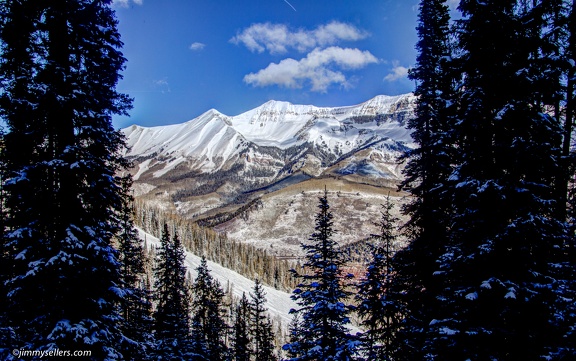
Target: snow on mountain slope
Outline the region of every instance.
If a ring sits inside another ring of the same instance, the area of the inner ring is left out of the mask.
[[[349,139],[352,134],[338,134],[337,130],[353,122],[345,121],[360,116],[375,116],[379,114],[390,114],[396,112],[400,103],[410,101],[415,97],[410,94],[395,96],[379,96],[359,105],[343,107],[317,107],[310,105],[294,105],[288,102],[270,101],[257,108],[232,118],[232,125],[249,140],[260,145],[275,146],[283,148],[296,144],[308,127],[308,136],[305,140],[316,142],[320,139],[320,136]],[[384,137],[388,136],[399,141],[412,141],[404,126],[398,124],[382,127],[373,123],[369,123],[364,126],[355,125],[359,129],[369,129]],[[392,130],[400,131],[393,134],[388,134]]]
[[[362,104],[344,107],[317,107],[310,105],[295,105],[287,102],[269,101],[261,106],[236,116],[226,116],[215,110],[211,110],[194,119],[182,124],[146,128],[134,125],[123,130],[126,136],[129,149],[127,156],[140,160],[135,178],[140,177],[154,166],[153,177],[160,177],[172,170],[182,163],[186,163],[189,169],[194,169],[204,173],[216,171],[228,167],[243,157],[249,159],[270,158],[263,148],[275,148],[282,153],[306,144],[311,144],[310,149],[325,158],[333,160],[368,145],[391,139],[396,143],[410,145],[411,141],[410,135],[404,124],[405,119],[413,114],[413,106],[415,98],[411,93],[397,96],[378,96]],[[282,162],[286,160],[277,153],[272,155],[273,161]],[[143,162],[150,158],[156,158],[153,164]],[[320,159],[324,164],[326,159]]]
[[[377,96],[359,105],[336,107],[318,107],[311,105],[295,105],[287,102],[270,101],[256,108],[235,116],[227,116],[213,109],[190,121],[180,124],[147,128],[136,125],[123,129],[129,148],[126,155],[135,165],[131,172],[135,181],[134,188],[140,198],[166,210],[170,210],[184,217],[197,220],[213,217],[220,220],[223,213],[235,216],[239,207],[250,204],[263,194],[312,178],[326,178],[343,179],[350,183],[367,184],[379,187],[395,187],[402,176],[402,166],[397,163],[397,158],[413,145],[406,122],[414,116],[416,97],[412,94],[394,96]]]
[[[170,159],[167,167],[155,173],[156,178],[161,176],[185,160],[189,161],[206,170],[212,170],[221,165],[217,163],[219,158],[229,159],[238,154],[238,144],[245,142],[242,136],[231,126],[228,117],[214,110],[210,110],[199,117],[182,124],[147,128],[134,125],[124,130],[129,148],[127,156],[149,157],[154,156],[166,157]]]
[[[290,309],[297,308],[296,303],[290,298],[290,294],[265,285],[263,285],[266,295],[267,302],[266,305],[270,314],[272,319],[280,319],[284,327],[288,326],[293,317],[289,314]],[[229,283],[232,287],[232,291],[234,295],[240,298],[244,292],[248,298],[249,293],[253,291],[254,281],[247,278],[212,261],[208,261],[208,267],[213,277],[220,283],[223,288]],[[197,276],[196,269],[200,264],[201,258],[187,251],[186,252],[185,265],[190,272],[193,278]],[[141,239],[146,241],[149,246],[160,247],[160,240],[138,228],[139,236]]]

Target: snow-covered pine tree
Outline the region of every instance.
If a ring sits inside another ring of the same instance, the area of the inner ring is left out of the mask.
[[[224,311],[223,306],[224,293],[218,281],[213,278],[208,268],[206,258],[203,256],[200,264],[197,269],[197,275],[192,286],[192,351],[194,355],[194,360],[225,360],[228,356],[228,349],[225,342],[225,336],[227,332],[227,326],[223,316]]]
[[[287,355],[290,359],[294,359],[298,357],[301,351],[304,347],[305,339],[302,330],[302,323],[301,318],[299,313],[294,312],[293,317],[289,326],[288,331],[289,329],[288,342],[289,346],[283,346],[283,351],[285,351]]]
[[[257,356],[256,360],[274,361],[278,361],[277,354],[275,348],[275,342],[276,338],[273,329],[273,325],[272,321],[269,316],[264,320],[263,331],[264,331],[260,340],[260,344],[261,346],[259,352],[260,356]]]
[[[5,236],[5,226],[4,221],[5,217],[4,198],[4,190],[5,170],[3,157],[4,149],[4,140],[3,142],[4,132],[0,126],[0,356],[5,355],[10,352],[10,345],[13,344],[12,337],[12,328],[8,326],[5,312],[7,308],[7,294],[5,286],[5,282],[10,278],[10,264],[8,256],[7,248],[5,248],[6,241]]]
[[[189,360],[190,352],[190,309],[188,291],[186,284],[186,269],[184,264],[185,254],[183,247],[176,233],[171,239],[167,224],[164,224],[164,229],[161,240],[161,246],[157,253],[156,265],[154,270],[155,276],[155,291],[156,308],[154,315],[154,333],[156,344],[154,360]]]
[[[234,309],[234,323],[232,328],[231,343],[230,349],[232,358],[235,361],[250,361],[251,358],[249,330],[249,301],[244,292],[241,298]]]
[[[555,120],[562,123],[562,147],[559,174],[556,183],[557,197],[555,217],[560,220],[567,219],[568,235],[563,244],[557,248],[555,260],[551,262],[552,276],[555,280],[556,304],[554,308],[555,320],[555,328],[568,331],[562,339],[564,341],[553,354],[557,358],[576,358],[576,305],[573,301],[576,297],[576,240],[574,224],[574,181],[576,177],[576,159],[574,151],[574,125],[576,113],[576,64],[574,60],[576,56],[576,2],[559,0],[545,1],[541,0],[525,5],[525,15],[540,27],[540,31],[535,34],[535,38],[540,41],[540,57],[537,68],[533,72],[532,78],[542,84],[540,91],[540,103],[548,109],[554,109],[551,113]]]
[[[564,316],[560,316],[566,313],[569,315],[576,315],[576,302],[572,302],[576,297],[576,206],[576,175],[573,167],[572,172],[572,179],[569,189],[567,213],[568,219],[568,230],[569,236],[566,243],[566,264],[563,268],[564,273],[563,278],[566,283],[562,288],[567,292],[562,299],[568,302],[557,304],[559,319],[564,322]],[[569,324],[568,331],[565,336],[568,345],[576,345],[576,321],[571,317],[567,320]],[[571,153],[571,163],[576,165],[576,154]],[[564,352],[569,355],[571,351],[573,356],[576,352],[572,350]]]
[[[358,303],[357,311],[362,321],[359,325],[364,331],[360,338],[362,353],[367,360],[382,361],[394,360],[398,345],[393,339],[397,336],[401,319],[401,307],[398,299],[389,295],[393,281],[393,275],[392,258],[397,247],[397,227],[399,219],[392,214],[394,205],[387,195],[386,203],[382,205],[381,218],[378,224],[381,233],[373,236],[377,243],[371,246],[371,260],[367,267],[364,279],[358,284],[356,298]]]
[[[123,350],[123,355],[126,360],[146,360],[154,347],[152,331],[153,327],[151,292],[146,282],[145,265],[145,257],[139,236],[133,222],[133,198],[130,194],[132,182],[131,176],[122,178],[122,190],[125,194],[122,211],[120,215],[121,231],[117,238],[123,288],[126,294],[120,305],[122,314],[121,329],[125,338]]]
[[[557,178],[560,173],[561,128],[559,120],[551,116],[541,95],[546,92],[538,78],[541,31],[525,31],[529,17],[522,5],[528,2],[492,0],[486,1],[462,0],[459,7],[464,17],[459,22],[459,70],[463,73],[459,121],[453,129],[461,156],[451,177],[455,185],[451,198],[454,209],[449,237],[435,273],[444,288],[434,291],[441,306],[428,309],[422,324],[431,326],[421,350],[428,359],[488,359],[513,360],[560,359],[560,352],[574,352],[574,347],[566,344],[567,322],[559,322],[559,318],[573,319],[573,315],[559,310],[558,305],[562,303],[562,293],[558,292],[564,283],[555,267],[565,267],[560,261],[565,250],[565,220],[557,218]],[[416,354],[413,359],[421,359],[422,354]]]
[[[401,296],[406,305],[404,317],[408,333],[397,333],[394,348],[409,347],[410,350],[421,350],[421,341],[426,338],[428,326],[425,315],[434,307],[437,301],[435,293],[439,289],[438,278],[433,276],[437,266],[436,260],[442,252],[450,222],[450,214],[452,209],[448,195],[452,186],[449,180],[453,165],[457,163],[458,155],[451,130],[455,121],[454,114],[457,104],[454,78],[456,78],[451,59],[452,51],[450,41],[450,18],[446,0],[422,0],[420,4],[417,30],[419,39],[416,46],[418,53],[416,66],[410,70],[409,77],[416,82],[415,93],[418,97],[416,105],[416,116],[408,121],[408,126],[412,131],[412,137],[419,146],[407,154],[408,162],[404,171],[405,178],[400,187],[411,189],[411,193],[415,196],[409,204],[403,208],[403,213],[411,217],[403,228],[410,243],[395,255],[394,261],[396,274],[393,289],[389,290],[389,297]]]
[[[6,196],[4,217],[6,230],[2,251],[7,257],[11,271],[6,282],[7,291],[6,322],[15,331],[16,339],[12,339],[9,348],[23,348],[33,350],[91,350],[93,360],[120,359],[119,347],[122,336],[118,326],[119,317],[116,306],[121,299],[119,265],[110,241],[119,228],[117,215],[123,202],[116,173],[127,165],[121,154],[124,143],[121,134],[113,129],[111,118],[113,114],[125,114],[131,103],[129,97],[115,91],[125,60],[119,50],[122,46],[116,20],[109,1],[67,0],[25,1],[8,0],[1,3],[0,42],[0,116],[7,124],[3,161],[6,167],[6,177],[3,187]]]
[[[339,361],[352,360],[356,352],[358,343],[355,337],[350,334],[346,327],[350,322],[349,315],[353,307],[347,301],[351,294],[346,288],[345,282],[352,276],[343,274],[342,268],[345,263],[345,255],[337,248],[337,244],[334,239],[333,218],[328,201],[328,193],[325,189],[323,197],[319,197],[319,210],[315,217],[316,223],[315,230],[309,238],[309,243],[302,243],[301,246],[306,253],[304,266],[304,273],[292,272],[301,282],[293,292],[292,298],[301,306],[296,310],[290,311],[301,316],[297,329],[291,331],[297,331],[301,333],[290,338],[298,340],[282,346],[285,351],[294,356],[290,360],[299,361],[310,360]]]
[[[254,361],[271,361],[275,360],[273,343],[274,337],[269,317],[267,313],[265,292],[263,288],[262,284],[258,278],[256,278],[254,284],[253,293],[250,293],[249,314],[249,329],[252,340],[252,352]]]
[[[443,237],[446,232],[446,222],[449,206],[442,196],[446,191],[447,181],[458,154],[454,146],[454,140],[450,130],[455,122],[454,115],[456,91],[454,87],[455,74],[450,61],[452,51],[449,39],[450,30],[449,25],[450,18],[446,0],[424,0],[420,2],[419,21],[417,28],[419,39],[416,48],[419,52],[416,66],[410,69],[408,77],[416,82],[414,94],[418,96],[416,103],[416,116],[407,122],[408,128],[412,130],[412,137],[419,147],[407,153],[408,163],[404,171],[405,178],[400,187],[409,187],[416,197],[403,211],[411,216],[406,227],[411,238],[428,240]]]
[[[573,139],[574,121],[576,104],[575,100],[576,82],[576,64],[573,60],[576,55],[576,16],[574,12],[574,2],[561,0],[541,0],[523,3],[525,18],[530,21],[525,21],[527,30],[534,34],[534,38],[540,42],[538,58],[538,65],[530,74],[533,80],[541,83],[540,102],[547,105],[549,113],[555,118],[562,123],[562,152],[561,161],[562,167],[558,167],[562,173],[558,175],[557,187],[557,196],[559,200],[557,207],[558,218],[566,217],[566,205],[569,191],[570,181],[573,174],[570,154],[573,147]]]

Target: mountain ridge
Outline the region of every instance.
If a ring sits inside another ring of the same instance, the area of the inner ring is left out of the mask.
[[[258,147],[274,147],[283,150],[310,142],[318,147],[329,148],[327,151],[337,155],[349,152],[372,140],[370,136],[375,135],[383,139],[389,138],[406,144],[410,143],[409,133],[401,123],[393,124],[369,124],[354,120],[363,117],[375,117],[381,114],[393,115],[398,109],[409,110],[407,105],[413,103],[414,97],[411,93],[397,96],[377,96],[361,104],[342,107],[318,107],[311,105],[298,105],[281,101],[269,101],[258,107],[235,116],[227,116],[212,108],[197,117],[184,123],[153,127],[131,126],[122,130],[126,137],[130,150],[125,154],[129,157],[146,157],[152,154],[173,158],[165,172],[157,172],[155,176],[160,176],[184,161],[181,157],[188,157],[191,167],[201,171],[214,171],[224,167],[226,162],[236,160],[243,151]]]
[[[153,127],[131,126],[123,130],[130,148],[126,155],[133,163],[134,192],[138,198],[196,221],[210,218],[212,226],[255,244],[269,244],[281,242],[275,249],[278,255],[295,253],[293,236],[305,230],[300,224],[311,215],[287,218],[286,222],[296,222],[281,226],[266,217],[273,215],[271,204],[289,205],[285,198],[302,199],[297,208],[293,203],[294,212],[307,213],[306,203],[314,198],[320,183],[339,190],[338,197],[351,202],[334,202],[344,217],[367,220],[356,224],[369,224],[378,213],[378,204],[389,189],[394,190],[402,176],[402,166],[397,163],[398,157],[414,146],[406,123],[414,114],[416,98],[412,93],[394,96],[377,96],[357,105],[336,107],[318,107],[311,105],[297,105],[280,101],[269,101],[258,107],[235,116],[229,116],[212,109],[184,123]],[[248,217],[260,220],[274,228],[251,235],[240,231],[241,227],[253,226]],[[345,242],[353,241],[360,230],[346,229]],[[274,239],[264,238],[267,234],[274,235]]]

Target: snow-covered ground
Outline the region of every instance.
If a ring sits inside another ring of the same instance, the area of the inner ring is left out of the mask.
[[[287,327],[293,318],[289,313],[290,309],[297,307],[296,303],[290,298],[290,294],[267,286],[263,285],[266,295],[267,302],[266,306],[273,320],[281,320],[283,327]],[[226,287],[228,283],[232,286],[232,291],[235,296],[241,297],[244,292],[248,296],[254,286],[254,281],[243,276],[212,261],[208,261],[208,266],[213,277],[219,281],[222,287]],[[187,251],[186,254],[185,264],[193,277],[196,277],[196,269],[200,264],[201,258]],[[139,235],[142,240],[146,240],[148,246],[160,247],[160,240],[138,228]]]

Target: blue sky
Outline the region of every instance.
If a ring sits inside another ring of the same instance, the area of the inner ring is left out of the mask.
[[[118,89],[134,98],[134,108],[130,111],[131,117],[114,117],[114,125],[120,128],[135,124],[150,126],[179,123],[192,119],[213,107],[226,115],[236,115],[258,106],[271,99],[322,106],[334,106],[358,104],[380,94],[393,95],[412,91],[414,84],[406,78],[407,69],[415,63],[416,26],[418,5],[417,0],[200,0],[115,0],[114,4],[124,45],[123,52],[128,62]]]

